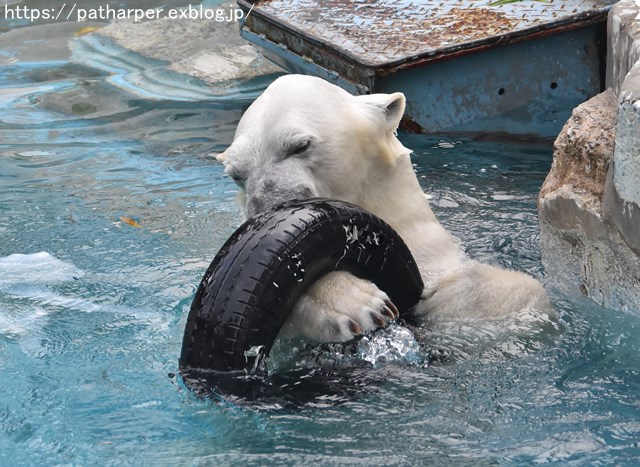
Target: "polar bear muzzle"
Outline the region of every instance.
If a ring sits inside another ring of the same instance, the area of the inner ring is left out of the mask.
[[[297,184],[292,187],[285,187],[275,184],[272,180],[268,180],[257,190],[253,190],[247,195],[246,200],[245,212],[248,217],[253,216],[283,202],[293,200],[302,200],[317,197],[317,193],[315,189],[309,186],[301,184]]]

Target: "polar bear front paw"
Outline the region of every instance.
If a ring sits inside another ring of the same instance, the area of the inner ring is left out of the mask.
[[[343,342],[386,325],[400,314],[387,295],[371,282],[357,277],[347,272],[336,271],[325,275],[313,284],[294,306],[281,331],[285,337],[302,337],[315,342]]]

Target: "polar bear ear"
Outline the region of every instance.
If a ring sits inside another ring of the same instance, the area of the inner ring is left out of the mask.
[[[228,149],[221,153],[220,153],[215,156],[218,161],[220,162],[224,162],[227,157],[228,153],[228,152],[230,148],[226,148]]]
[[[405,110],[406,103],[406,99],[403,93],[397,92],[390,94],[375,94],[360,96],[359,99],[368,104],[373,105],[380,109],[384,114],[386,125],[386,130],[390,132],[395,131],[398,127]]]

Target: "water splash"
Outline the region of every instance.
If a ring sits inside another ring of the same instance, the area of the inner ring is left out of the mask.
[[[374,366],[378,366],[390,363],[403,363],[413,365],[421,365],[425,364],[425,358],[418,342],[412,332],[407,328],[395,323],[393,323],[388,326],[370,335],[364,336],[359,342],[357,348],[357,357],[370,363]]]
[[[72,280],[83,275],[83,271],[77,268],[71,263],[60,260],[49,253],[45,251],[31,254],[21,254],[17,253],[4,257],[0,257],[0,290],[6,290],[11,289],[22,284],[39,284],[43,285]]]

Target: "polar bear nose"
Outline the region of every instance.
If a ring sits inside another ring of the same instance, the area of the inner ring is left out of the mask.
[[[248,194],[246,205],[246,214],[250,217],[280,203],[295,199],[306,199],[317,196],[316,191],[311,187],[304,185],[296,185],[295,187],[287,188],[271,184],[265,187],[265,189],[256,194]]]
[[[310,187],[304,186],[300,186],[296,196],[294,197],[297,199],[307,199],[316,196],[315,192]]]

